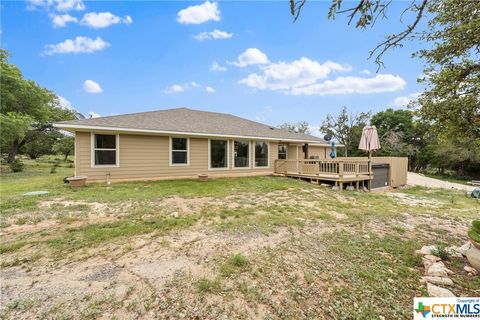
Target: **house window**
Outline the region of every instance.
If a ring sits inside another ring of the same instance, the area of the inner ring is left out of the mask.
[[[284,144],[279,144],[278,147],[278,159],[282,160],[286,160],[287,158],[287,146]]]
[[[118,140],[117,135],[95,134],[93,138],[94,148],[94,165],[97,166],[107,165],[112,166],[117,166],[117,151],[118,153],[117,146]]]
[[[268,153],[269,155],[268,148],[268,143],[263,141],[258,141],[256,142],[255,143],[255,167],[268,167],[269,162],[268,159]]]
[[[228,151],[227,153],[228,145],[228,141],[226,140],[210,140],[210,167],[211,169],[222,168],[227,168],[228,158]]]
[[[249,163],[249,142],[247,141],[234,141],[234,167],[237,168],[247,168],[250,166]]]
[[[188,138],[176,138],[172,137],[170,146],[171,148],[171,165],[188,165],[189,161],[188,152],[189,143]]]

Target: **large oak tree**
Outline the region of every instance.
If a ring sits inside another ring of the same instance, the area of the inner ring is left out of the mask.
[[[8,62],[9,55],[7,51],[0,49],[0,117],[1,135],[2,153],[8,152],[7,162],[12,164],[21,147],[25,145],[30,139],[34,139],[36,132],[46,132],[53,130],[52,123],[56,121],[74,119],[74,115],[72,111],[60,107],[60,102],[57,96],[52,92],[40,86],[35,81],[24,79],[22,74],[18,67]]]

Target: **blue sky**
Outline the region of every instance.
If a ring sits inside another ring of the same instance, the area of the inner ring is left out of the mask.
[[[64,0],[37,0],[26,2],[2,2],[1,38],[3,47],[10,52],[12,62],[20,67],[25,77],[36,81],[62,97],[83,114],[91,112],[102,116],[177,107],[185,107],[233,114],[272,125],[306,120],[317,127],[327,113],[337,113],[344,104],[353,112],[371,110],[375,112],[391,107],[398,108],[411,97],[423,89],[415,81],[422,72],[422,62],[411,58],[411,53],[420,48],[418,43],[406,43],[406,47],[388,52],[384,59],[386,67],[377,74],[375,62],[367,59],[368,53],[386,34],[401,30],[406,26],[397,19],[406,2],[394,2],[389,10],[389,20],[380,21],[375,28],[363,31],[347,25],[345,15],[331,21],[326,18],[329,2],[308,2],[298,22],[292,23],[287,1],[269,2],[187,2],[131,1],[127,2]]]

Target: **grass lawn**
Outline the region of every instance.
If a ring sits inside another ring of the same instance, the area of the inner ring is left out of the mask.
[[[167,318],[310,319],[314,318],[365,319],[410,319],[414,296],[425,296],[425,285],[418,282],[424,271],[421,258],[413,252],[425,245],[463,245],[469,224],[480,215],[480,204],[463,193],[449,190],[433,190],[417,187],[385,193],[339,192],[298,180],[276,177],[263,177],[220,179],[203,182],[191,180],[97,184],[74,190],[61,179],[74,173],[71,163],[59,163],[52,172],[53,159],[48,157],[35,161],[28,160],[26,171],[21,173],[2,173],[0,186],[2,240],[0,246],[2,284],[1,318],[79,319],[104,317],[108,319]],[[468,276],[463,269],[467,260],[453,257],[445,264],[454,271],[452,291],[459,296],[480,296],[480,278]],[[46,190],[49,195],[28,197],[23,192]]]

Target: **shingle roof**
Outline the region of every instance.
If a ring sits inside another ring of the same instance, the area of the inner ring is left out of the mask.
[[[292,140],[313,142],[323,144],[329,144],[325,140],[311,135],[299,133],[293,133],[283,129],[276,128],[263,124],[228,114],[195,110],[184,108],[171,109],[154,111],[87,119],[58,122],[53,126],[66,129],[80,129],[83,127],[97,127],[105,129],[134,129],[139,131],[143,130],[186,133],[212,135],[219,135],[245,137],[259,137],[282,140]]]

